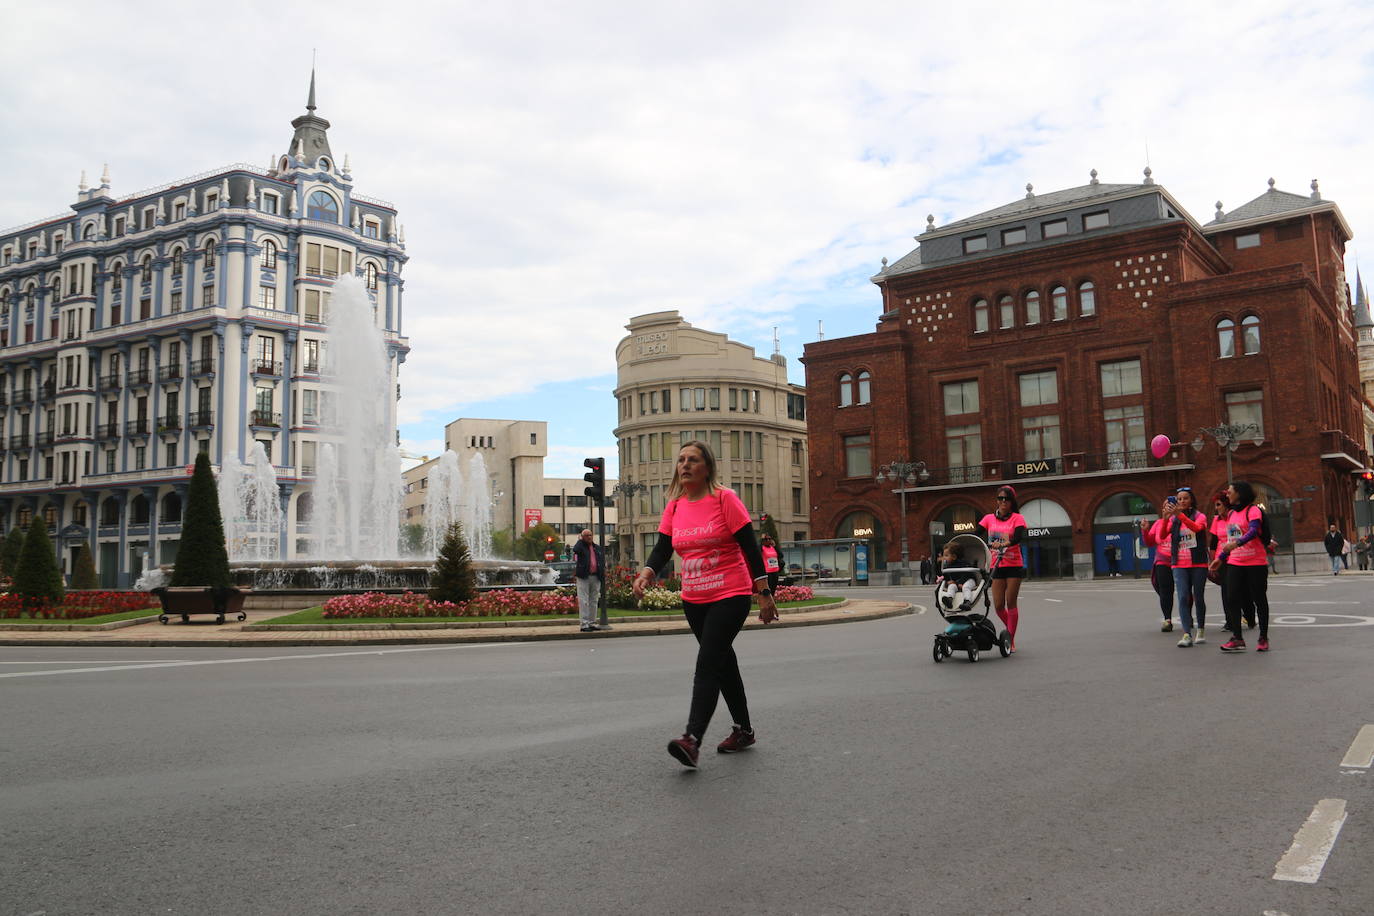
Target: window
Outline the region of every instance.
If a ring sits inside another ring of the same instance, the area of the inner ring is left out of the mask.
[[[978,383],[976,380],[942,384],[945,416],[953,416],[978,412],[979,408]]]
[[[276,310],[276,290],[274,286],[260,286],[258,307],[263,309]]]
[[[209,308],[215,306],[215,294],[214,287],[210,285],[203,286],[202,301],[202,307]]]
[[[117,261],[111,269],[112,276],[111,289],[113,295],[117,296],[122,293],[123,285],[123,265]]]
[[[174,442],[168,442],[165,446],[165,459],[164,466],[171,467],[178,465],[176,450],[177,452],[177,444]]]
[[[1083,215],[1083,228],[1085,231],[1108,227],[1109,223],[1109,215],[1107,211],[1093,213]]]
[[[305,270],[307,276],[335,277],[352,273],[352,252],[330,246],[307,242]]]
[[[186,205],[185,201],[179,200],[173,204],[173,219],[179,221],[186,218]]]
[[[150,283],[152,279],[152,259],[151,255],[145,255],[141,263],[141,270],[140,281],[143,283]]]
[[[1137,462],[1144,460],[1146,442],[1143,405],[1138,404],[1106,409],[1103,414],[1106,430],[1106,444],[1109,455],[1108,466],[1114,470],[1127,466],[1136,466]]]
[[[1240,234],[1235,237],[1235,245],[1238,250],[1256,247],[1260,246],[1260,232]]]
[[[302,394],[302,420],[305,425],[318,425],[320,415],[319,404],[320,391],[312,389],[303,389]]]
[[[1011,296],[1006,295],[999,298],[999,329],[1008,329],[1015,326],[1015,311],[1014,302]]]
[[[306,289],[304,293],[304,315],[306,320],[315,323],[321,323],[323,318],[327,318],[330,293],[313,289]]]
[[[871,374],[866,370],[862,370],[858,373],[857,380],[857,404],[864,405],[871,403]]]
[[[1029,407],[1058,404],[1057,387],[1057,370],[1052,369],[1044,371],[1022,374],[1019,378],[1021,407]]]
[[[1235,322],[1229,318],[1224,318],[1216,324],[1219,358],[1232,358],[1235,354]]]
[[[843,447],[845,458],[845,477],[870,477],[872,473],[871,452],[871,436],[867,434],[843,436]]]
[[[147,230],[152,228],[155,224],[155,208],[151,207],[145,207],[142,212],[141,217],[141,230]]]
[[[945,431],[947,448],[947,458],[951,473],[951,483],[981,479],[981,424],[967,425],[947,427]],[[969,473],[969,469],[974,469],[974,473]]]
[[[1068,226],[1067,219],[1058,219],[1044,222],[1041,225],[1042,238],[1049,238],[1059,236],[1066,235],[1068,231]]]
[[[791,442],[791,465],[800,467],[803,463],[803,441],[798,439],[793,439]]]
[[[264,191],[262,195],[261,211],[266,214],[275,215],[280,215],[280,198],[278,194]]]
[[[805,411],[806,399],[803,395],[789,393],[787,396],[787,414],[789,419],[798,420],[806,420],[806,415]]]
[[[321,190],[316,190],[309,196],[307,204],[307,215],[309,219],[336,223],[339,221],[338,214],[338,205],[335,199],[328,192]]]
[[[272,240],[265,240],[262,247],[261,265],[263,269],[275,269],[277,265],[278,247]]]
[[[839,407],[853,406],[853,388],[852,384],[853,378],[849,373],[843,373],[839,378]]]
[[[1128,395],[1138,395],[1142,393],[1140,363],[1139,359],[1134,359],[1100,364],[1102,392],[1103,397],[1114,397]]]
[[[1085,281],[1080,284],[1078,289],[1079,293],[1080,315],[1085,316],[1090,316],[1095,314],[1095,289],[1094,284],[1090,281]]]
[[[1025,243],[1027,239],[1027,230],[1023,227],[1018,227],[1002,231],[1002,246],[1008,246]]]
[[[180,313],[183,309],[183,294],[179,291],[170,293],[170,313],[175,314]]]
[[[1264,434],[1263,413],[1263,399],[1261,389],[1226,393],[1224,397],[1228,424],[1242,424],[1253,423],[1259,428],[1260,432],[1246,437],[1247,439],[1262,438]]]
[[[974,333],[986,333],[989,329],[989,307],[987,301],[983,299],[977,299],[973,305],[973,325]]]
[[[988,244],[986,235],[982,235],[963,239],[963,250],[965,254],[980,252],[987,250]]]
[[[183,254],[182,248],[178,247],[172,249],[171,256],[172,267],[171,274],[173,278],[178,278],[183,275],[184,265],[182,256]]]
[[[1060,453],[1060,426],[1058,414],[1049,414],[1022,418],[1024,460],[1039,460],[1058,457]]]
[[[713,411],[719,411],[721,407],[720,400],[720,390],[717,386],[708,390],[709,398],[709,409]]]
[[[301,343],[302,369],[307,372],[318,373],[320,366],[320,341],[316,339],[304,338]]]
[[[376,264],[370,262],[366,265],[365,272],[365,281],[367,289],[375,292],[378,288],[378,273]]]
[[[219,195],[218,191],[213,190],[205,192],[205,212],[216,211],[219,207]]]
[[[376,219],[368,218],[363,221],[363,233],[364,237],[374,239],[380,238],[380,223]]]
[[[1036,325],[1040,323],[1041,319],[1040,297],[1037,291],[1032,290],[1026,293],[1024,298],[1025,316],[1025,321],[1026,325]]]
[[[1258,317],[1254,315],[1247,315],[1242,319],[1241,328],[1243,351],[1244,355],[1254,355],[1260,353],[1260,323]]]
[[[134,470],[142,470],[146,468],[146,446],[138,446],[134,449],[135,453]]]
[[[207,271],[215,269],[216,263],[215,241],[213,239],[206,241],[203,247],[204,253],[204,266]]]
[[[794,516],[799,516],[803,515],[802,495],[802,489],[798,487],[792,487],[792,511]]]
[[[122,237],[125,233],[125,217],[121,216],[117,216],[114,220],[113,229],[113,235],[116,237]]]

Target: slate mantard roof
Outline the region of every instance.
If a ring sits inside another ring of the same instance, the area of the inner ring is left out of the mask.
[[[1324,212],[1333,212],[1348,238],[1353,237],[1353,232],[1334,202],[1323,200],[1319,191],[1317,179],[1311,182],[1311,195],[1305,196],[1279,190],[1275,187],[1275,182],[1272,178],[1268,180],[1269,189],[1258,197],[1226,213],[1221,210],[1221,201],[1217,202],[1216,217],[1202,228],[1209,234],[1224,230],[1230,230],[1250,224],[1262,224],[1280,216],[1295,216],[1307,213]]]

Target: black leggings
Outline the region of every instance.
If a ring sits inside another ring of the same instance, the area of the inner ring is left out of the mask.
[[[1267,581],[1269,570],[1267,565],[1249,565],[1241,566],[1228,564],[1223,567],[1226,575],[1227,592],[1231,599],[1226,610],[1226,627],[1239,638],[1243,638],[1242,611],[1252,607],[1256,616],[1261,638],[1266,639],[1269,622],[1269,607],[1267,599]]]
[[[1161,612],[1166,620],[1171,619],[1174,605],[1174,581],[1171,567],[1167,562],[1153,565],[1151,576],[1151,583],[1159,598]]]
[[[683,606],[689,624],[699,644],[687,732],[701,741],[715,710],[719,696],[723,696],[736,725],[746,729],[751,727],[744,688],[732,643],[748,618],[751,606],[751,595],[741,595],[703,604],[684,601]]]

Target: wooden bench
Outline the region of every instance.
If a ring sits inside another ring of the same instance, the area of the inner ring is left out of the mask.
[[[154,589],[153,594],[158,595],[163,610],[158,619],[164,625],[169,622],[169,617],[179,615],[184,623],[189,623],[191,614],[215,614],[217,624],[224,623],[226,615],[236,615],[238,621],[246,621],[246,614],[243,609],[247,590],[231,586],[227,587],[165,587]]]

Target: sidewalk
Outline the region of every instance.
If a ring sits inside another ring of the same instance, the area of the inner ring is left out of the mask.
[[[684,616],[613,619],[609,630],[581,634],[577,618],[523,622],[495,623],[476,622],[441,625],[402,621],[390,627],[340,624],[326,628],[263,626],[265,621],[289,613],[284,611],[249,611],[248,621],[215,624],[212,617],[196,617],[188,624],[176,619],[164,626],[154,617],[148,622],[107,630],[47,630],[25,627],[0,628],[1,646],[212,647],[373,645],[551,640],[556,639],[600,639],[690,633]],[[914,612],[907,601],[849,599],[836,605],[782,610],[780,619],[768,628],[826,625],[884,618]],[[763,628],[754,612],[745,628]]]

